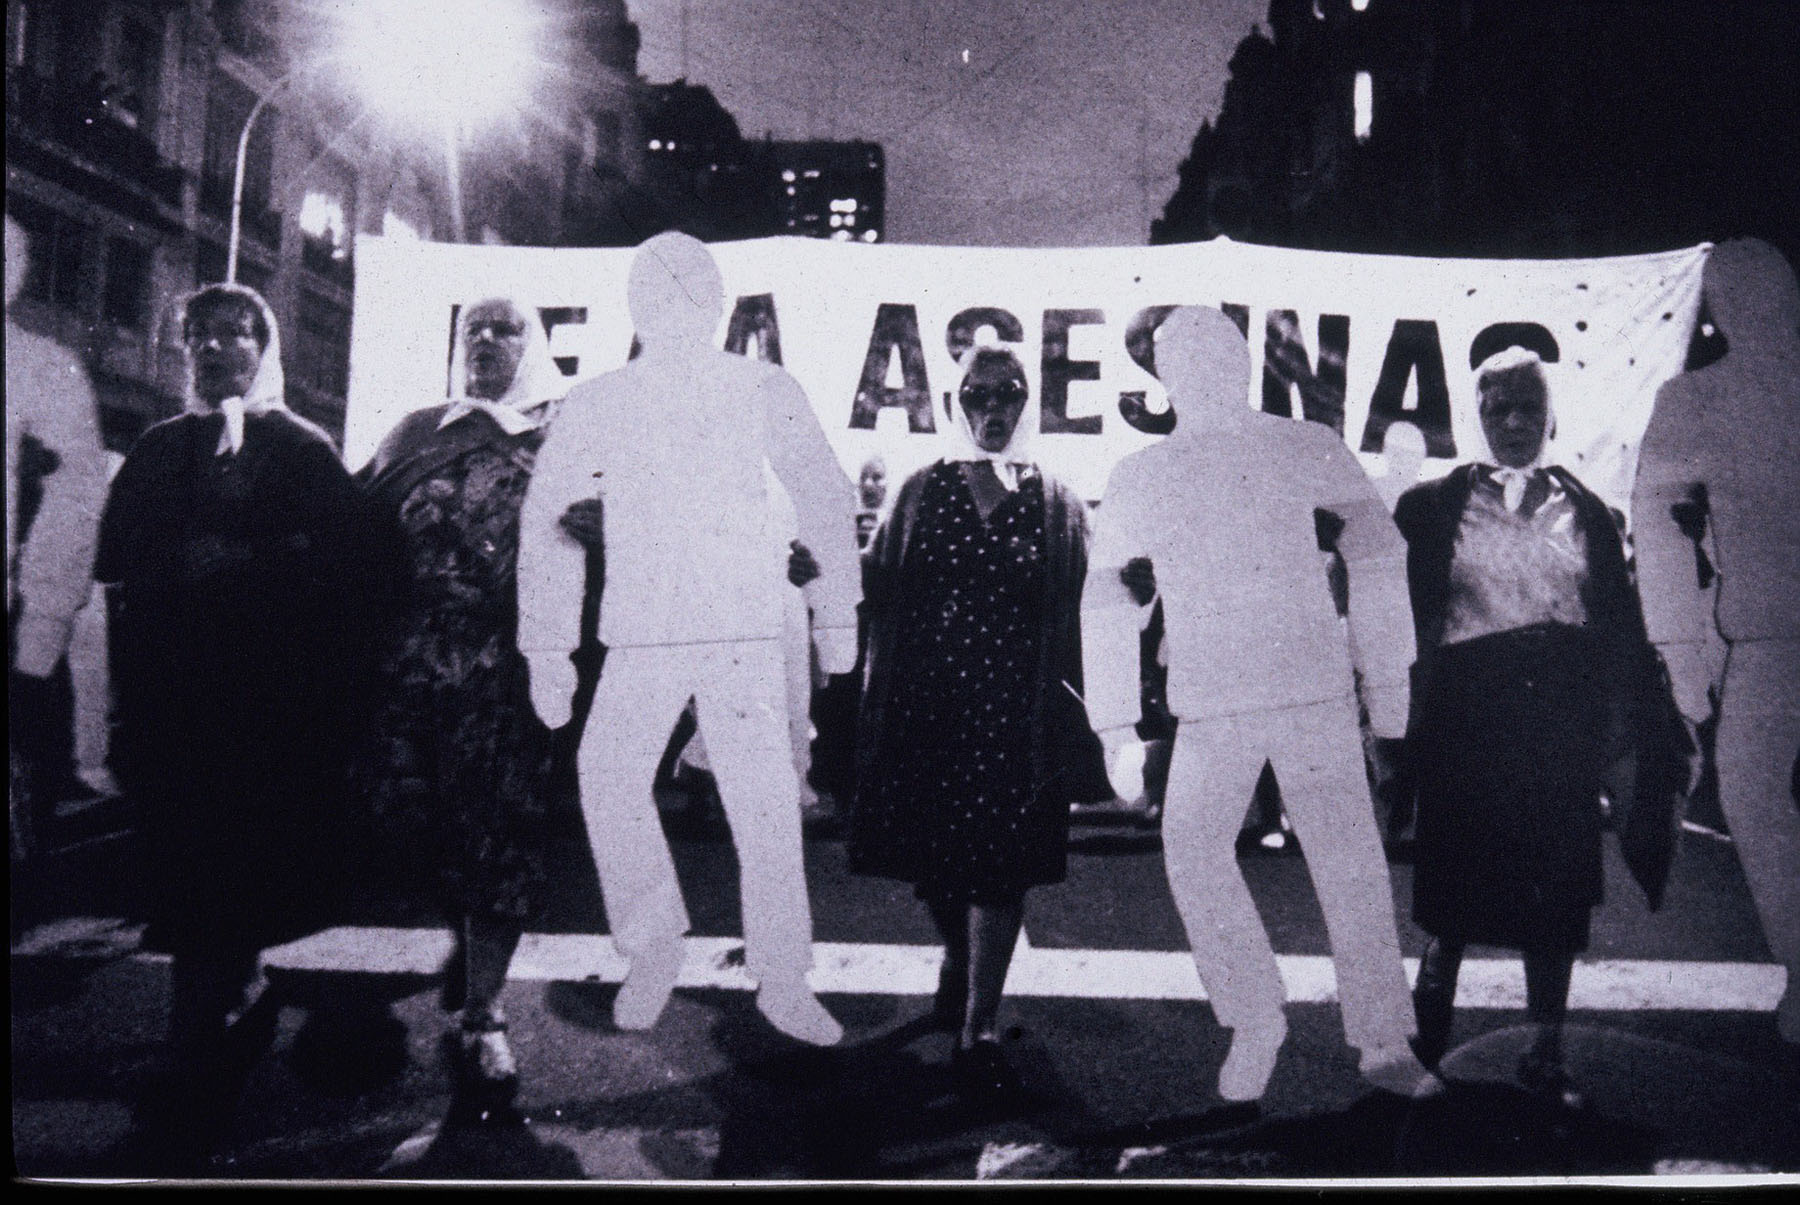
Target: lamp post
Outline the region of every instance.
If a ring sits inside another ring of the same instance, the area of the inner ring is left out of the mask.
[[[286,90],[305,68],[299,68],[284,75],[267,91],[258,96],[244,122],[237,139],[227,250],[226,282],[236,283],[241,237],[243,197],[247,163],[247,149],[255,123],[266,107],[277,95]]]
[[[537,65],[534,52],[540,15],[530,3],[497,4],[494,0],[363,0],[343,10],[345,23],[337,32],[340,51],[291,69],[256,99],[240,131],[236,147],[227,252],[226,281],[235,283],[240,256],[243,200],[249,140],[264,109],[304,74],[327,63],[342,62],[363,70],[362,91],[384,108],[422,113],[443,131],[452,192],[456,195],[452,225],[461,240],[460,166],[455,142],[462,112],[483,103],[497,112],[523,100],[523,83]],[[481,28],[486,37],[472,43],[464,31]]]

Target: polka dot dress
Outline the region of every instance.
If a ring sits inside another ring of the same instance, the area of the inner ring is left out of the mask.
[[[1061,879],[1067,818],[1039,798],[1031,783],[1032,718],[1037,699],[1046,555],[1044,495],[1041,479],[1031,478],[1005,497],[984,523],[959,464],[940,464],[928,470],[905,570],[889,712],[882,748],[859,803],[860,861],[868,870],[918,883],[922,895],[952,898],[1002,898],[1035,883]]]

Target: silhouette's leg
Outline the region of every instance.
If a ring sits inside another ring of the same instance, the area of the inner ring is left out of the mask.
[[[682,941],[690,923],[650,786],[667,738],[669,725],[690,692],[683,664],[685,649],[610,649],[578,757],[583,812],[615,944],[632,964],[613,1006],[616,1025],[636,1030],[653,1026],[667,1001],[682,963]]]
[[[1263,756],[1250,750],[1232,720],[1183,720],[1172,755],[1162,826],[1165,866],[1171,892],[1185,927],[1197,968],[1220,1025],[1233,1031],[1232,1046],[1220,1074],[1219,1093],[1228,1100],[1255,1100],[1262,1095],[1286,1035],[1285,992],[1263,924],[1235,859],[1235,840],[1244,810],[1262,766]]]
[[[806,978],[812,964],[812,920],[805,873],[797,778],[789,736],[782,648],[776,640],[711,645],[696,666],[699,729],[706,736],[718,787],[737,851],[747,966],[759,982],[758,1007],[774,1026],[799,1040],[824,1045],[836,1043],[843,1030],[813,995]]]
[[[1400,952],[1393,894],[1366,777],[1354,703],[1346,698],[1285,710],[1262,718],[1290,819],[1298,833],[1331,940],[1341,1011],[1347,1040],[1361,1051],[1363,1075],[1378,1086],[1408,1094],[1436,1083],[1412,1053],[1407,1040],[1415,1030],[1414,1012]]]
[[[1796,800],[1792,779],[1800,730],[1800,641],[1759,641],[1734,644],[1727,666],[1716,745],[1720,800],[1770,951],[1788,970],[1787,987],[1776,1014],[1781,1035],[1787,1042],[1800,1043],[1800,801]]]

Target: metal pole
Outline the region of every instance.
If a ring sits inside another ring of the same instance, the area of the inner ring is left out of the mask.
[[[237,143],[227,251],[226,283],[236,283],[241,235],[243,194],[246,171],[247,147],[255,122],[270,100],[292,78],[292,74],[284,77],[256,100],[241,129]]]

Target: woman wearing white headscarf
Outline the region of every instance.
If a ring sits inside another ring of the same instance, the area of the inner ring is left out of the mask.
[[[957,1032],[954,1065],[965,1093],[993,1096],[1014,1084],[998,1041],[997,1011],[1028,888],[1064,878],[1070,802],[1109,797],[1098,745],[1081,709],[1080,596],[1086,569],[1087,510],[1073,491],[1041,473],[1029,457],[1028,442],[1037,418],[1022,369],[1009,351],[984,347],[970,352],[957,400],[949,405],[948,454],[905,481],[865,558],[865,605],[869,628],[867,679],[858,731],[858,784],[848,837],[852,869],[914,883],[947,947],[935,1008],[939,1023]]]
[[[196,1095],[170,1103],[170,1114],[229,1104],[227,1086],[217,1080],[228,1018],[245,1004],[261,948],[316,927],[331,892],[322,870],[337,862],[330,811],[339,798],[358,643],[352,637],[364,604],[360,498],[327,435],[285,409],[276,321],[263,299],[249,288],[229,284],[204,287],[185,302],[180,325],[192,367],[187,412],[148,428],[117,471],[102,519],[94,577],[118,585],[114,645],[117,730],[112,760],[120,781],[145,818],[151,910],[145,944],[174,954],[170,1039],[178,1085]]]
[[[1433,1067],[1449,1045],[1457,971],[1467,943],[1495,945],[1523,951],[1529,1014],[1538,1032],[1518,1071],[1526,1087],[1569,1104],[1577,1100],[1562,1066],[1561,1031],[1574,956],[1588,945],[1590,912],[1602,900],[1601,789],[1648,652],[1637,594],[1628,575],[1618,526],[1607,506],[1566,469],[1547,463],[1554,422],[1545,367],[1537,353],[1516,346],[1496,353],[1477,367],[1479,414],[1490,457],[1404,493],[1395,520],[1409,542],[1408,575],[1419,651],[1408,752],[1418,794],[1413,913],[1431,937],[1414,994],[1421,1060]]]
[[[360,477],[392,553],[390,624],[372,738],[356,769],[360,791],[396,863],[440,897],[457,936],[442,995],[447,1009],[461,1009],[456,1119],[490,1124],[515,1120],[516,1070],[498,997],[523,925],[542,906],[552,791],[553,740],[529,702],[526,665],[516,650],[516,567],[519,509],[551,414],[567,389],[535,309],[508,298],[489,298],[461,313],[452,354],[452,399],[407,415],[390,433]]]

